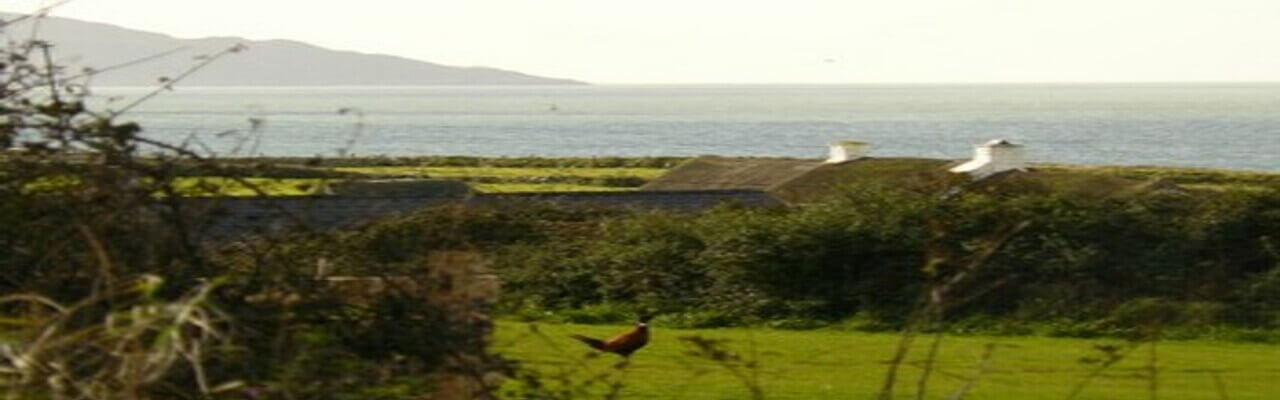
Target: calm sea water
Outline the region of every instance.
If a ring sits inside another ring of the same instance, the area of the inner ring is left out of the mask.
[[[222,155],[277,155],[300,156],[349,154],[362,155],[617,156],[700,155],[824,157],[827,141],[850,139],[874,143],[873,155],[967,158],[974,144],[999,137],[1026,144],[1028,157],[1038,162],[1173,165],[1280,171],[1280,84],[1144,85],[792,86],[681,86],[318,88],[182,88],[153,99],[125,116],[144,125],[146,135],[178,142],[192,138],[192,145]],[[99,88],[98,99],[117,107],[145,92],[138,88]]]

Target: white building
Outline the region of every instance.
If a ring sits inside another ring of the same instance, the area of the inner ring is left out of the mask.
[[[973,159],[958,166],[951,168],[949,172],[970,174],[974,179],[980,179],[1000,172],[1012,170],[1025,170],[1026,165],[1023,153],[1023,147],[1003,139],[995,139],[975,147],[975,153]]]
[[[825,163],[839,163],[856,159],[866,157],[870,149],[870,143],[847,140],[843,141],[838,141],[829,143],[829,156]]]

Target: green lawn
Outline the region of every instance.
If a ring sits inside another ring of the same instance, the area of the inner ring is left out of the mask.
[[[665,173],[666,169],[654,168],[550,168],[484,167],[341,167],[333,169],[340,172],[349,172],[373,175],[421,176],[433,178],[465,178],[480,177],[503,178],[516,178],[560,176],[587,178],[632,177],[651,179]]]
[[[259,194],[236,179],[218,177],[185,177],[174,181],[180,193],[187,196],[255,196]],[[618,191],[635,190],[630,188],[564,183],[538,183],[497,182],[493,183],[467,183],[475,190],[488,193],[534,192]],[[245,178],[246,181],[271,196],[290,196],[311,195],[316,185],[322,184],[322,179],[268,178]]]
[[[174,183],[180,193],[186,196],[257,196],[259,192],[244,184],[239,180],[221,177],[186,177],[176,179]],[[243,178],[242,180],[271,196],[292,196],[309,195],[323,181],[319,179],[269,178]]]
[[[650,346],[636,353],[622,371],[613,369],[620,358],[610,355],[589,358],[590,351],[566,335],[574,333],[606,337],[627,327],[539,324],[535,334],[526,323],[500,322],[495,339],[495,350],[551,378],[568,370],[579,380],[608,373],[590,392],[598,395],[606,391],[608,383],[623,382],[623,399],[745,399],[750,395],[740,379],[719,364],[685,354],[690,348],[677,338],[691,335],[728,340],[726,346],[746,359],[752,359],[752,343],[760,364],[759,377],[766,399],[872,399],[884,380],[887,363],[899,338],[895,335],[836,331],[789,331],[733,329],[707,330],[678,330],[655,327]],[[1065,399],[1073,387],[1085,377],[1093,365],[1080,362],[1082,358],[1099,356],[1096,344],[1122,344],[1115,340],[1092,340],[1027,337],[948,337],[941,346],[939,359],[925,399],[944,399],[976,372],[987,343],[996,343],[988,371],[976,384],[967,399]],[[1191,399],[1280,399],[1280,346],[1258,344],[1193,341],[1165,341],[1158,345],[1158,398],[1164,400]],[[1082,392],[1078,399],[1150,399],[1149,380],[1143,378],[1151,352],[1145,345],[1108,369]],[[927,340],[920,340],[901,374],[895,398],[912,400]]]
[[[612,191],[635,190],[631,187],[610,186],[600,183],[601,180],[614,178],[635,179],[642,181],[648,181],[666,172],[661,168],[553,168],[529,167],[387,167],[346,167],[334,168],[338,172],[363,174],[373,177],[402,177],[463,180],[480,192],[494,193],[517,192],[563,192],[586,191]]]
[[[1043,164],[1036,167],[1048,171],[1059,171],[1082,172],[1098,176],[1109,176],[1141,180],[1164,179],[1189,189],[1220,191],[1227,190],[1238,190],[1262,192],[1280,189],[1280,174],[1271,172],[1179,167],[1078,165],[1052,164]]]
[[[334,167],[333,172],[362,174],[372,178],[410,178],[455,179],[466,181],[477,190],[491,193],[514,192],[605,191],[633,190],[635,188],[601,184],[600,180],[619,178],[632,178],[647,182],[669,171],[662,168],[585,168],[519,167],[441,167],[419,166],[372,166],[368,167]],[[1256,172],[1184,168],[1064,165],[1045,164],[1036,166],[1046,173],[1054,173],[1059,186],[1075,186],[1090,187],[1099,192],[1114,192],[1115,188],[1096,188],[1105,182],[1091,178],[1104,177],[1130,178],[1141,181],[1154,178],[1164,178],[1190,189],[1219,191],[1228,190],[1274,191],[1280,188],[1280,174]],[[260,184],[271,195],[295,195],[308,194],[309,186],[316,183],[317,179],[285,179],[253,178],[254,184]],[[222,182],[211,182],[222,188],[222,195],[253,195],[252,191],[226,179]],[[911,168],[929,168],[937,160],[909,160],[885,164],[895,168],[902,168],[907,163],[922,164]],[[194,182],[203,178],[185,178],[183,184],[192,189],[186,192],[193,194],[207,194],[196,188]]]

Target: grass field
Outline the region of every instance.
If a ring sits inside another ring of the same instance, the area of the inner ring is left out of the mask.
[[[179,192],[186,196],[257,196],[258,192],[235,179],[220,177],[183,177],[175,180],[175,184]],[[316,186],[322,183],[322,179],[268,178],[243,178],[242,180],[254,186],[265,194],[273,196],[296,196],[312,194]]]
[[[551,378],[568,370],[579,380],[608,373],[601,382],[587,391],[599,398],[613,382],[623,382],[622,399],[747,399],[750,395],[742,380],[722,364],[685,354],[692,348],[677,338],[689,336],[728,340],[725,345],[746,360],[759,359],[758,377],[766,399],[872,399],[884,381],[887,365],[899,337],[895,335],[836,331],[791,331],[731,329],[711,330],[677,330],[654,327],[651,345],[635,354],[624,369],[614,370],[620,358],[613,355],[589,357],[590,351],[566,335],[573,333],[606,337],[628,327],[538,324],[536,334],[527,323],[500,322],[493,349]],[[1125,344],[1121,341],[1019,337],[948,337],[942,342],[936,367],[926,393],[926,399],[944,399],[982,369],[978,367],[988,344],[995,344],[986,373],[978,380],[966,399],[1064,399],[1098,364],[1085,364],[1080,359],[1102,357],[1095,344]],[[1162,400],[1197,399],[1280,399],[1280,346],[1257,344],[1196,341],[1167,341],[1157,344],[1157,397]],[[1151,350],[1144,344],[1113,365],[1086,386],[1077,399],[1151,399],[1148,371]],[[913,399],[928,341],[921,337],[902,369],[895,395],[900,399]],[[742,376],[750,376],[750,370],[737,365]]]
[[[372,175],[423,176],[437,179],[454,178],[488,177],[497,178],[516,178],[561,176],[587,178],[627,177],[636,177],[651,179],[664,173],[666,169],[654,168],[530,168],[508,167],[341,167],[334,170],[341,172],[348,172]]]
[[[338,167],[324,170],[337,173],[334,178],[347,174],[363,175],[371,179],[383,179],[388,178],[453,179],[465,181],[478,191],[490,193],[523,192],[621,191],[632,190],[641,183],[657,178],[669,170],[662,168],[554,167],[432,166],[365,166],[361,167]],[[1229,190],[1269,191],[1280,190],[1280,174],[1256,172],[1185,168],[1129,166],[1096,166],[1044,164],[1036,167],[1047,172],[1057,172],[1061,181],[1075,173],[1077,180],[1093,177],[1119,177],[1142,181],[1158,178],[1165,179],[1189,189],[1214,191]],[[253,191],[229,180],[192,177],[180,181],[185,192],[194,195],[209,195],[208,187],[218,187],[218,194],[234,196],[254,195]],[[268,194],[284,196],[310,194],[310,189],[319,179],[287,178],[283,179],[251,178],[254,183],[260,185]],[[197,188],[195,182],[205,179],[205,188]]]
[[[1162,179],[1175,183],[1187,189],[1216,191],[1235,190],[1262,192],[1280,189],[1280,174],[1258,171],[1246,171],[1202,168],[1141,166],[1110,166],[1088,165],[1045,164],[1037,167],[1051,171],[1060,171],[1081,172],[1097,176],[1109,176],[1141,180]]]
[[[466,181],[477,191],[489,193],[527,192],[623,191],[635,188],[606,185],[601,182],[608,179],[629,179],[633,182],[645,182],[662,174],[667,170],[658,168],[554,168],[532,167],[388,167],[346,167],[334,168],[338,172],[363,174],[372,177],[424,178],[439,179],[454,179]]]
[[[567,183],[480,182],[469,182],[470,187],[478,191],[488,193],[534,192],[618,191],[634,190],[633,188]],[[257,196],[258,192],[234,179],[219,177],[183,177],[175,182],[180,193],[187,196]],[[244,178],[244,180],[254,185],[268,195],[275,196],[297,196],[314,194],[314,187],[325,180],[319,179],[276,178]]]

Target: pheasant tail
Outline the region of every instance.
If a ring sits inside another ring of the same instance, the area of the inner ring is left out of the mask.
[[[588,337],[581,335],[574,334],[569,336],[580,341],[597,350],[604,351],[606,345],[604,341],[597,339]]]

